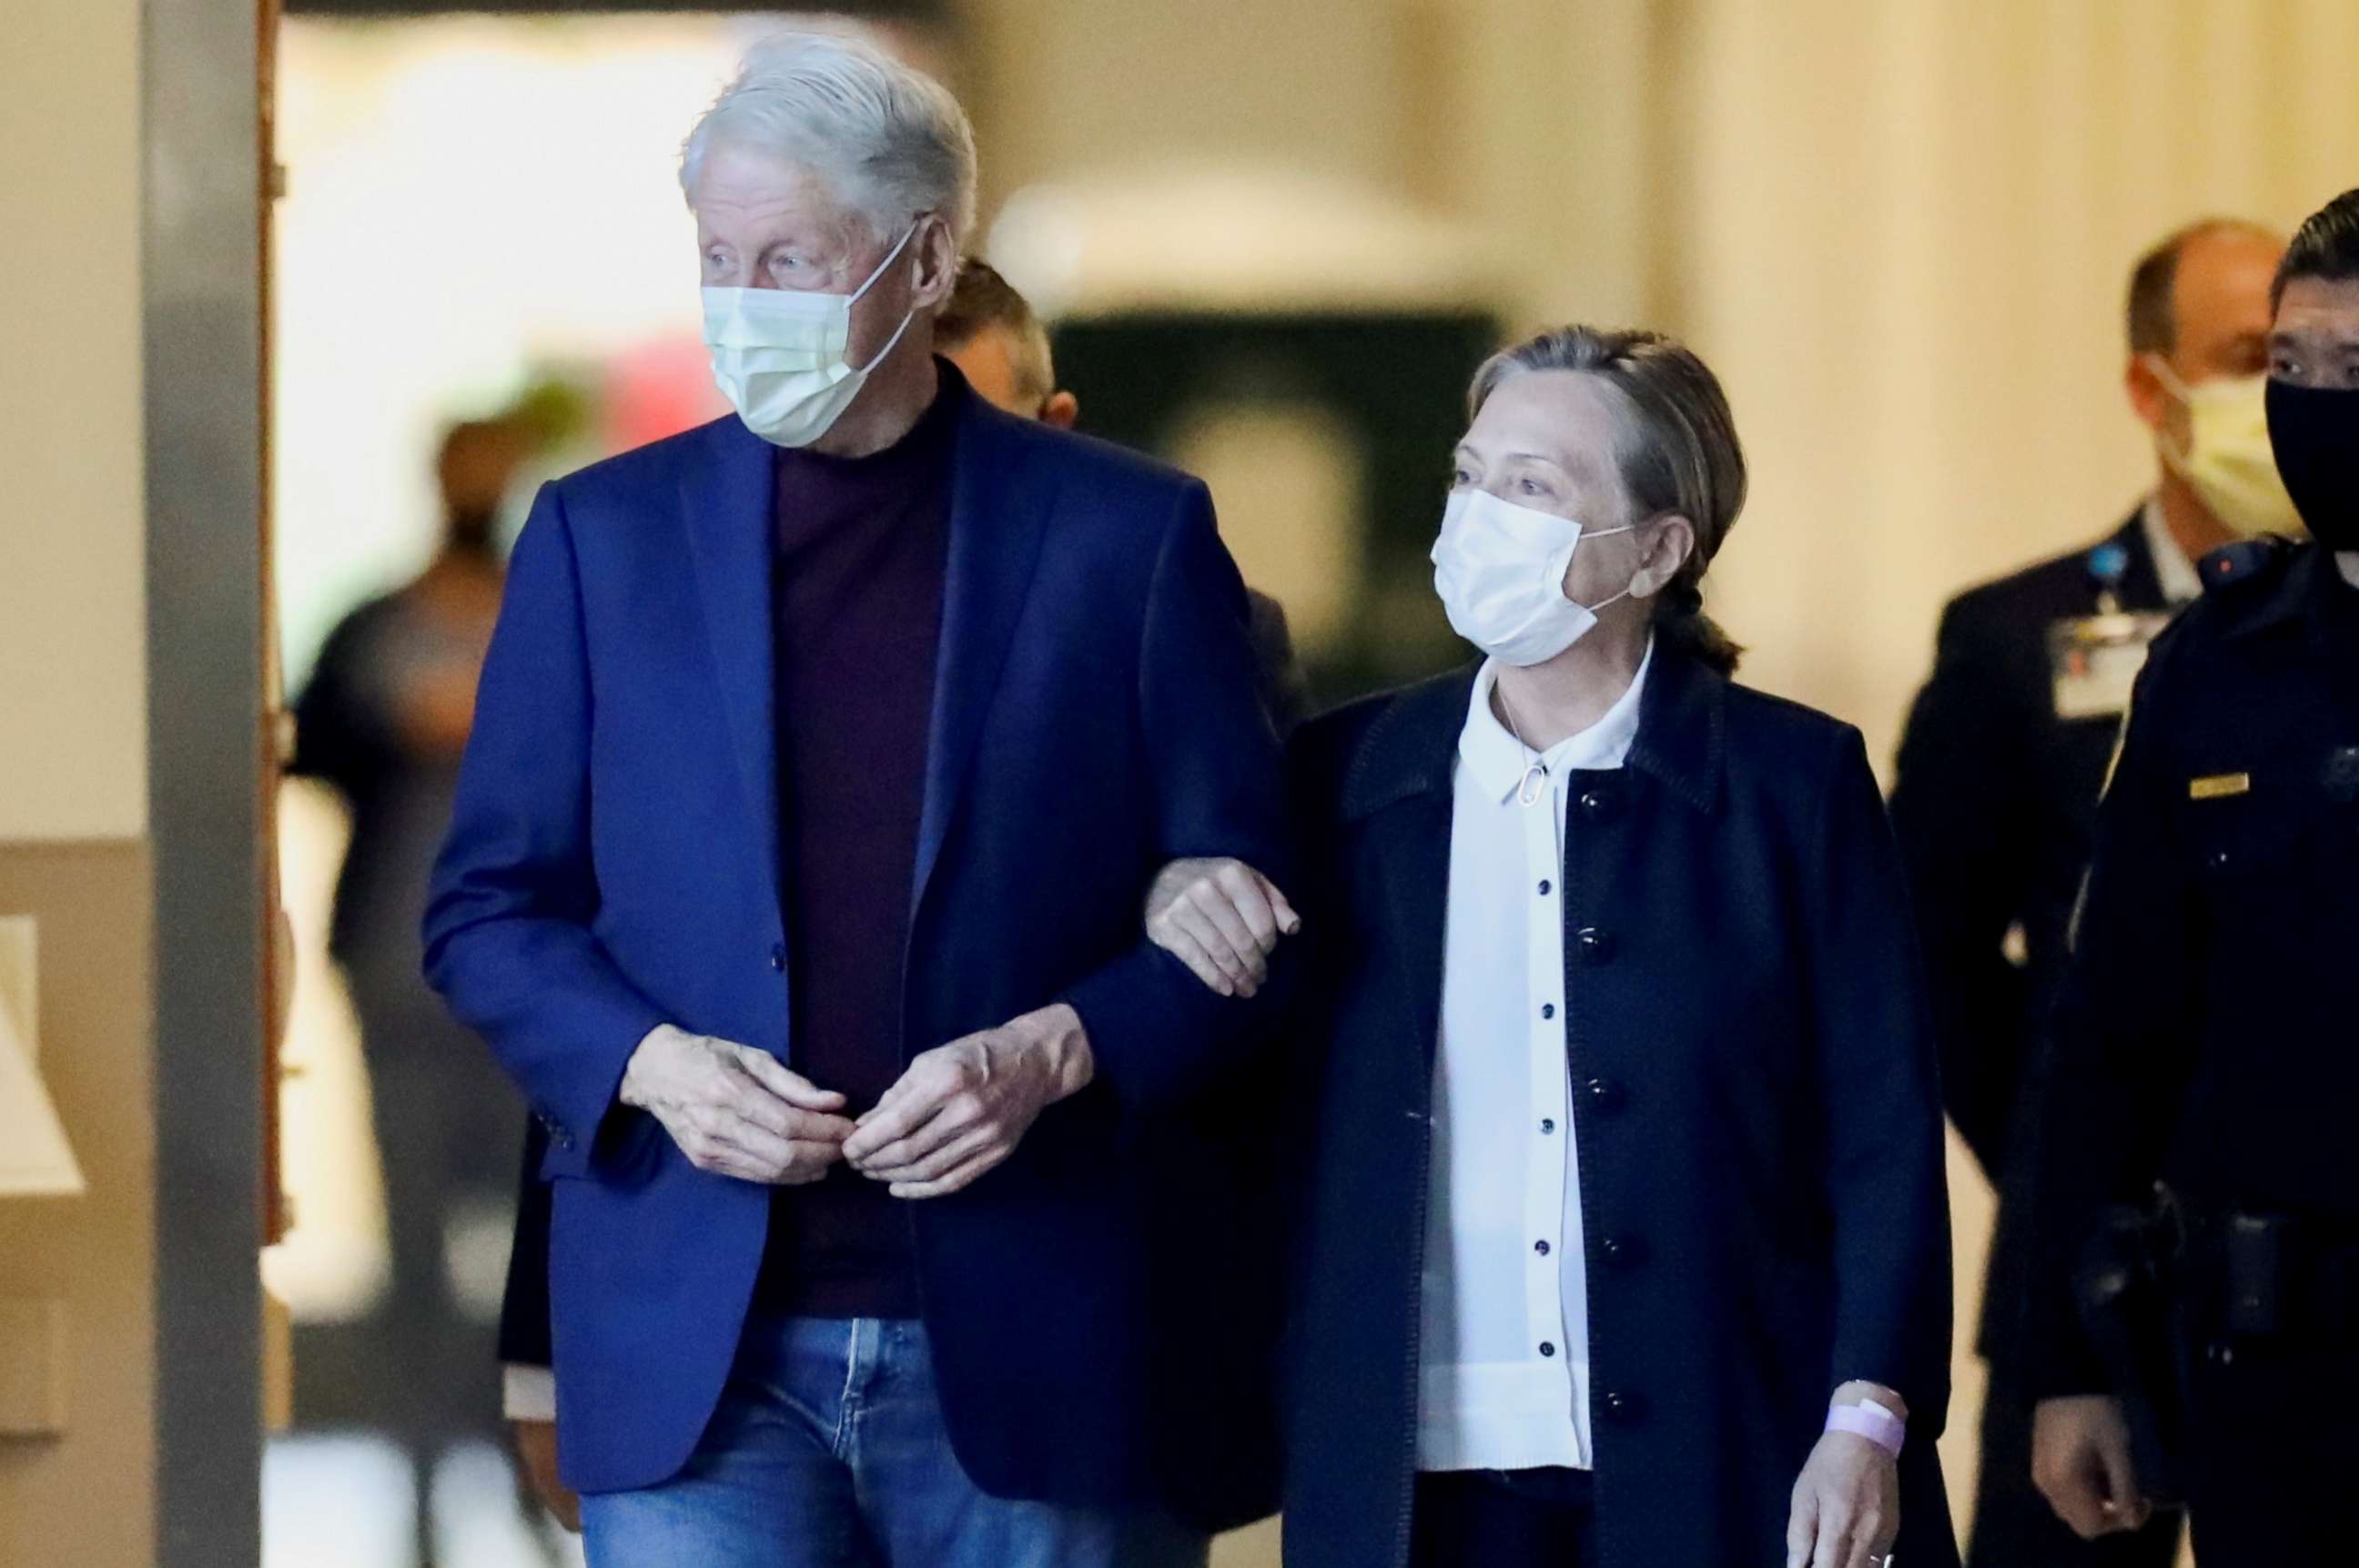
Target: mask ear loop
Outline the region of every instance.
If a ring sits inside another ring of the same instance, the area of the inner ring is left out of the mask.
[[[1601,538],[1635,533],[1644,524],[1634,524],[1613,529],[1593,530],[1585,528],[1575,541],[1574,550],[1568,551],[1563,571],[1569,572],[1572,554],[1576,551],[1580,544],[1593,538]],[[1623,591],[1596,604],[1580,606],[1593,615],[1631,595],[1632,589],[1626,586]],[[1560,583],[1564,572],[1560,572],[1559,578]]]
[[[919,213],[896,245],[870,276],[847,299],[846,310],[864,297],[900,256],[929,214]],[[915,307],[914,302],[885,346],[854,374],[864,376],[871,373],[897,345],[914,319]]]

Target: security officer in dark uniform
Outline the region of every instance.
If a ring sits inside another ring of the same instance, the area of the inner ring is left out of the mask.
[[[2211,550],[2256,531],[2297,526],[2268,456],[2259,402],[2281,236],[2246,223],[2212,220],[2189,225],[2155,245],[2134,267],[2127,292],[2127,387],[2134,411],[2153,430],[2158,456],[2156,489],[2116,530],[2097,542],[1961,594],[1943,612],[1933,672],[1913,707],[1901,746],[1890,811],[1916,898],[1942,1058],[1945,1108],[1999,1195],[1977,1347],[1990,1366],[1968,1563],[1975,1568],[2169,1568],[2178,1553],[2178,1518],[2164,1515],[2140,1533],[2087,1544],[2060,1523],[2031,1481],[2032,1400],[2022,1373],[2032,1139],[2024,1109],[2063,964],[2071,912],[2086,868],[2097,805],[2134,676],[2168,615],[2201,594],[2195,561]]]
[[[2178,1413],[2172,1454],[2203,1568],[2345,1563],[2359,1559],[2359,1532],[2347,1498],[2359,1468],[2359,190],[2316,214],[2294,238],[2278,275],[2266,411],[2280,472],[2315,543],[2248,541],[2205,558],[2206,595],[2152,645],[2098,823],[2094,858],[2056,1021],[2037,1164],[2031,1373],[2038,1393],[2034,1467],[2060,1515],[2085,1536],[2136,1527],[2163,1479],[2137,1473],[2120,1399],[2123,1363],[2104,1357],[2104,1314],[2088,1312],[2091,1244],[2108,1236],[2107,1205],[2149,1205],[2161,1356],[2147,1362],[2136,1393]]]

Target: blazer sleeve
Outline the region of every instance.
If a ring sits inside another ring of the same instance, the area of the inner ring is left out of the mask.
[[[1889,810],[1922,939],[1946,1109],[1986,1174],[1995,1181],[2031,1058],[2030,1000],[2026,975],[2002,952],[2006,931],[2027,913],[2037,844],[2030,829],[2027,785],[2033,765],[2019,691],[2015,692],[1957,605],[1944,615],[1933,671],[1912,706],[1899,749]]]
[[[1822,796],[1810,977],[1826,1138],[1824,1181],[1832,1223],[1837,1309],[1833,1365],[1836,1380],[1869,1379],[1897,1389],[1909,1405],[1912,1431],[1921,1439],[1938,1435],[1946,1415],[1952,1307],[1944,1146],[1936,1052],[1900,859],[1861,736],[1846,725],[1836,744],[1831,778]]]
[[[1151,779],[1151,835],[1156,863],[1201,856],[1238,858],[1285,887],[1290,867],[1278,746],[1263,702],[1243,582],[1217,534],[1209,491],[1190,483],[1164,539],[1147,603],[1138,661],[1138,716]],[[1142,935],[1136,943],[1065,993],[1087,1030],[1099,1075],[1127,1107],[1147,1108],[1188,1099],[1246,1063],[1286,1002],[1297,964],[1284,942],[1273,958],[1270,982],[1250,1001],[1222,997]]]
[[[609,1116],[623,1073],[640,1040],[668,1018],[619,972],[592,928],[601,904],[591,839],[590,755],[594,717],[579,571],[562,502],[555,487],[543,487],[514,554],[500,619],[481,679],[473,724],[456,795],[451,827],[434,871],[424,927],[426,975],[461,1021],[483,1036],[552,1130],[548,1175],[587,1175],[594,1157],[609,1153],[633,1117]]]
[[[2164,634],[2141,674],[2097,823],[2093,862],[2074,925],[2072,954],[2058,1005],[2039,1101],[2034,1191],[2029,1370],[2032,1392],[2041,1397],[2102,1391],[2106,1381],[2081,1327],[2072,1285],[2082,1249],[2106,1204],[2147,1203],[2161,1170],[2168,1138],[2194,1070],[2197,1050],[2191,891],[2172,790],[2175,775],[2159,719],[2169,702],[2170,633]]]

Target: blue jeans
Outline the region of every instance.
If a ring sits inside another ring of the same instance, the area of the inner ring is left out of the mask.
[[[675,1477],[654,1487],[583,1497],[585,1553],[592,1568],[1204,1568],[1210,1541],[1167,1519],[995,1498],[974,1486],[953,1456],[936,1394],[928,1337],[918,1321],[754,1318],[747,1323],[729,1386],[690,1464]]]

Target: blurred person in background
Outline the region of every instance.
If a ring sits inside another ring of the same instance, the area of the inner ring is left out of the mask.
[[[1847,724],[1734,683],[1739,650],[1702,612],[1701,582],[1741,510],[1746,474],[1732,415],[1714,375],[1687,349],[1654,334],[1567,327],[1500,352],[1480,369],[1434,555],[1436,591],[1482,664],[1312,720],[1293,747],[1311,970],[1301,1095],[1288,1121],[1308,1173],[1295,1243],[1284,1520],[1288,1568],[1807,1565],[1941,1568],[1957,1561],[1936,1446],[1947,1401],[1951,1302],[1938,1071],[1900,865],[1860,735]],[[1273,908],[1183,866],[1160,881],[1150,931],[1215,987],[1270,949],[1229,939],[1222,926],[1274,930]]]
[[[936,325],[940,351],[962,371],[976,392],[998,408],[1068,430],[1076,428],[1081,408],[1075,394],[1057,386],[1049,336],[1027,299],[986,262],[971,257],[962,262],[953,298]],[[1281,737],[1288,735],[1307,716],[1310,700],[1307,679],[1295,652],[1285,608],[1276,598],[1249,588],[1250,629],[1266,705]]]
[[[2092,866],[2054,1027],[2052,1073],[2038,1124],[2029,1376],[2036,1478],[2063,1520],[2087,1538],[2139,1528],[2156,1494],[2185,1498],[2197,1559],[2207,1568],[2351,1561],[2354,1530],[2347,1491],[2359,1452],[2359,1164],[2351,1148],[2359,1062],[2351,1041],[2350,969],[2359,944],[2359,190],[2314,214],[2295,234],[2277,273],[2264,409],[2277,464],[2311,542],[2273,538],[2234,543],[2201,563],[2205,593],[2156,642],[2143,670],[2097,822]],[[2173,1441],[2136,1453],[2124,1398],[2169,1413],[2156,1428]],[[2136,1225],[2135,1267],[2084,1259]],[[2107,1357],[2104,1331],[2125,1319],[2143,1357]],[[2078,1312],[2089,1283],[2108,1285],[2107,1312]]]
[[[2028,1122],[2046,1025],[2064,965],[2071,913],[2086,868],[2097,802],[2133,678],[2167,616],[2201,595],[2196,561],[2229,541],[2296,526],[2270,455],[2263,403],[2273,277],[2285,243],[2251,223],[2207,219],[2168,235],[2136,262],[2127,289],[2127,398],[2156,445],[2155,486],[2125,521],[2104,539],[1958,596],[1942,613],[1933,673],[1915,702],[1900,746],[1890,810],[1916,898],[1942,1058],[1946,1108],[1999,1198],[1977,1346],[1990,1366],[1969,1560],[1978,1568],[2166,1567],[2177,1557],[2178,1519],[2165,1514],[2139,1533],[2086,1544],[2060,1523],[2030,1482],[2031,1402],[2023,1377],[2032,1129]]]
[[[1149,881],[1177,855],[1287,855],[1275,735],[1258,700],[1242,589],[1201,484],[1143,459],[994,408],[933,348],[974,206],[975,161],[966,116],[939,83],[835,34],[788,35],[759,47],[689,137],[680,179],[697,223],[712,362],[736,414],[545,487],[518,544],[427,924],[429,975],[526,1089],[547,1131],[553,1196],[548,1278],[561,1479],[578,1490],[591,1562],[1082,1568],[1203,1563],[1211,1532],[1269,1510],[1275,1441],[1263,1420],[1273,1298],[1251,1244],[1265,1201],[1231,1091],[1256,1064],[1269,1007],[1210,994],[1138,931]]]
[[[498,1332],[505,1409],[513,1428],[520,1460],[538,1498],[567,1529],[579,1531],[579,1498],[558,1478],[548,1287],[548,1232],[551,1192],[538,1175],[548,1147],[546,1129],[533,1120],[527,1124],[516,1224]],[[962,261],[951,300],[935,321],[936,350],[962,374],[976,395],[1005,411],[1070,430],[1079,416],[1078,398],[1057,386],[1048,335],[1024,296],[986,262],[971,256]],[[1281,738],[1301,720],[1308,685],[1293,649],[1283,608],[1274,598],[1249,590],[1252,639],[1264,700]]]
[[[350,808],[352,833],[335,893],[329,948],[349,988],[360,1029],[385,1197],[390,1268],[387,1293],[359,1323],[303,1328],[296,1362],[303,1373],[298,1416],[308,1424],[361,1424],[390,1432],[414,1465],[419,1555],[430,1562],[429,1486],[437,1459],[459,1442],[498,1437],[498,1409],[477,1372],[495,1334],[487,1304],[469,1299],[454,1259],[467,1229],[496,1225],[508,1212],[522,1120],[519,1097],[421,979],[419,924],[436,850],[447,824],[505,575],[495,537],[501,500],[539,444],[530,420],[510,418],[456,425],[441,440],[436,469],[443,509],[443,542],[425,572],[403,588],[355,609],[333,630],[295,708],[298,746],[290,772],[331,784]]]

